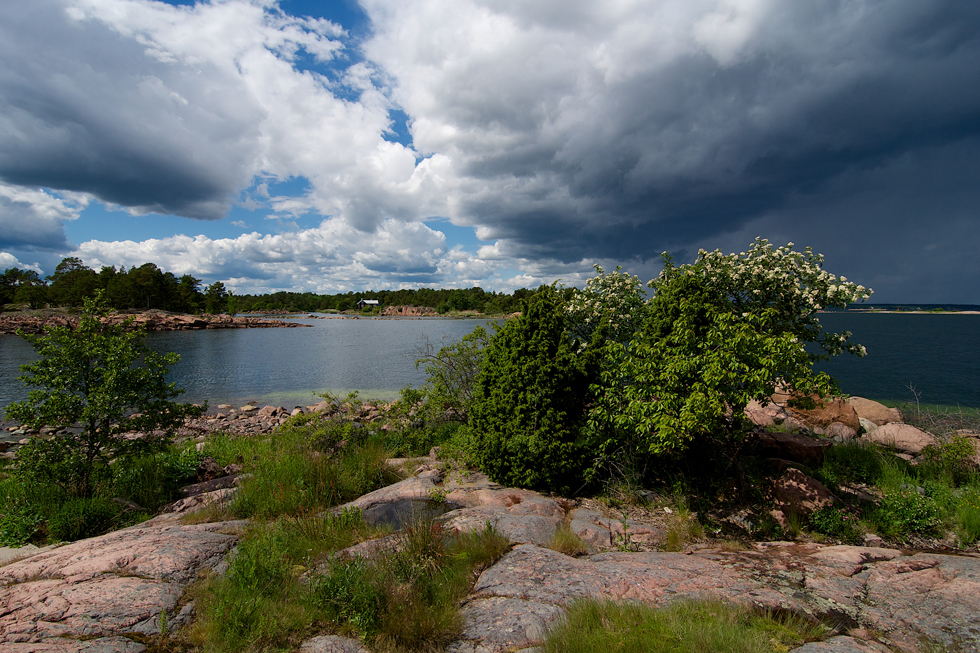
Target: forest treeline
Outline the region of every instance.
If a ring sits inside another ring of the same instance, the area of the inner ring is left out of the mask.
[[[406,305],[431,307],[441,312],[473,310],[490,314],[510,313],[519,310],[521,300],[535,291],[520,288],[512,294],[488,292],[478,287],[466,289],[433,289],[429,288],[349,292],[329,295],[306,292],[281,292],[257,295],[233,295],[220,280],[202,288],[202,280],[188,274],[177,276],[150,263],[128,268],[103,267],[98,271],[89,268],[78,257],[67,257],[59,264],[52,275],[43,278],[35,271],[8,267],[0,277],[0,304],[26,304],[35,309],[47,307],[78,307],[98,290],[103,290],[107,302],[116,310],[139,309],[143,310],[156,309],[184,313],[229,313],[278,311],[307,312],[354,309],[360,299],[378,300],[381,306]]]

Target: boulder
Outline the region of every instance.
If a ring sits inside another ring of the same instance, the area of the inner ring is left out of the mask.
[[[853,439],[857,436],[857,431],[849,426],[839,422],[833,422],[825,428],[825,435],[837,441],[841,441]]]
[[[212,457],[208,456],[199,464],[195,471],[195,475],[197,479],[198,483],[203,483],[226,476],[224,468],[217,463]]]
[[[859,417],[859,421],[861,426],[861,430],[865,433],[869,433],[877,429],[878,425],[872,421],[862,417]]]
[[[919,455],[924,447],[937,443],[935,437],[913,426],[902,423],[887,423],[868,433],[864,437],[879,445],[890,446],[906,454]]]
[[[351,509],[358,509],[367,523],[373,525],[388,525],[397,530],[418,520],[435,518],[459,507],[450,501],[439,501],[434,498],[439,476],[426,476],[424,477],[411,477],[399,482],[367,494],[353,501],[333,509],[335,514]]]
[[[897,423],[903,421],[901,413],[897,408],[889,408],[878,402],[860,397],[851,397],[846,401],[854,410],[858,417],[868,420],[879,426],[890,423]]]
[[[788,524],[787,515],[794,514],[804,518],[818,509],[833,503],[837,499],[822,483],[808,476],[798,469],[791,468],[786,470],[774,484],[773,491],[776,507],[773,515],[785,528]]]
[[[839,399],[817,399],[817,407],[809,410],[794,408],[789,408],[790,412],[802,421],[810,425],[826,428],[831,424],[837,422],[845,425],[857,432],[860,427],[858,416],[852,406],[845,400]]]
[[[757,426],[764,427],[781,424],[789,415],[783,407],[776,404],[771,403],[764,406],[756,400],[751,400],[744,411],[747,418]]]

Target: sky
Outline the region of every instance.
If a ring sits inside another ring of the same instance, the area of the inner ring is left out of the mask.
[[[690,263],[701,249],[743,252],[757,236],[823,252],[827,270],[874,289],[873,303],[980,303],[980,3],[955,0],[425,0],[35,0],[0,3],[0,268],[19,267],[50,275],[62,257],[77,256],[93,269],[154,263],[165,270],[223,283],[237,294],[290,290],[329,293],[375,289],[478,286],[502,292],[554,282],[580,286],[598,263],[609,270],[619,264],[645,281],[657,275],[661,251]]]

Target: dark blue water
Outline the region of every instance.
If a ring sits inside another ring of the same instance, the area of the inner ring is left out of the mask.
[[[850,355],[842,355],[818,366],[839,381],[844,392],[874,399],[915,402],[915,398],[909,388],[910,384],[919,395],[920,402],[925,403],[980,408],[980,314],[896,314],[847,312],[821,314],[819,318],[825,329],[837,332],[847,330],[853,333],[851,341],[866,345],[868,356],[861,358]]]
[[[184,400],[234,403],[249,400],[286,405],[303,405],[313,401],[312,391],[329,391],[339,395],[356,388],[366,397],[393,398],[404,385],[423,383],[425,373],[414,368],[415,351],[427,336],[435,344],[445,339],[459,339],[484,321],[472,320],[348,320],[330,319],[326,320],[301,320],[313,328],[217,330],[149,334],[147,341],[157,351],[176,351],[183,356],[170,377],[187,390]],[[932,314],[875,314],[850,312],[821,314],[820,318],[826,329],[853,331],[853,341],[866,345],[869,355],[863,359],[844,354],[820,366],[837,379],[846,393],[880,400],[915,401],[907,386],[913,385],[921,402],[980,408],[980,315]],[[0,336],[0,407],[26,397],[27,390],[17,379],[20,364],[32,360],[33,350],[17,336]]]

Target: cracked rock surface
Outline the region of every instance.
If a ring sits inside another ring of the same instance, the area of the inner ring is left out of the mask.
[[[128,634],[155,635],[165,623],[168,628],[189,617],[189,611],[178,612],[178,603],[185,587],[204,569],[214,569],[239,539],[233,532],[242,527],[243,521],[184,526],[176,524],[133,527],[51,549],[0,568],[0,651],[46,653],[46,652],[133,653],[144,650],[143,645],[122,636]]]
[[[879,632],[887,645],[900,650],[918,650],[921,635],[955,650],[980,652],[980,558],[930,554],[905,555],[893,549],[768,542],[740,552],[706,548],[692,553],[610,552],[577,559],[530,544],[519,545],[480,576],[464,609],[464,637],[449,648],[452,653],[501,653],[535,645],[571,602],[583,598],[620,601],[631,600],[658,607],[680,598],[713,598],[775,609],[789,609],[835,621],[845,631],[856,627]],[[880,643],[843,636],[798,648],[797,653],[887,651]]]

